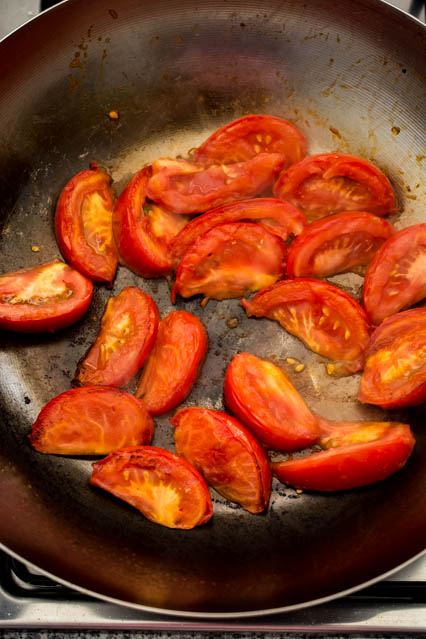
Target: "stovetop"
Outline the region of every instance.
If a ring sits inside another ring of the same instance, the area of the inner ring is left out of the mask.
[[[386,579],[356,593],[328,603],[296,611],[267,616],[230,619],[177,618],[133,609],[97,599],[73,590],[52,580],[4,553],[0,553],[0,628],[17,628],[94,629],[117,630],[132,629],[174,632],[173,631],[294,632],[325,633],[334,634],[342,632],[375,632],[426,633],[426,554]]]

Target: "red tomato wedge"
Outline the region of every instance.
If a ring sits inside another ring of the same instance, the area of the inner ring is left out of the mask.
[[[379,248],[395,231],[392,225],[385,220],[370,213],[354,211],[338,213],[316,221],[307,227],[291,244],[288,255],[287,270],[288,277],[313,277],[324,278],[339,273],[350,271],[369,264]]]
[[[170,528],[190,529],[208,522],[213,513],[211,500],[207,485],[198,471],[182,457],[163,449],[149,446],[123,448],[114,452],[106,458],[94,464],[90,483],[104,489],[135,507],[146,517],[152,521]]]
[[[326,153],[307,157],[283,172],[276,183],[274,189],[275,196],[281,199],[286,200],[299,207],[309,219],[319,218],[336,212],[355,210],[368,211],[377,215],[385,215],[395,210],[395,196],[391,185],[388,179],[377,166],[359,157],[341,153]]]
[[[136,396],[143,399],[148,411],[154,415],[159,415],[175,408],[184,401],[189,394],[197,377],[207,350],[207,333],[201,321],[194,315],[185,311],[176,311],[171,313],[160,322],[156,341],[138,385]]]
[[[149,278],[162,276],[169,273],[172,268],[172,261],[169,254],[171,241],[190,219],[186,216],[177,215],[154,205],[146,205],[146,187],[152,172],[150,167],[144,167],[127,185],[116,202],[113,215],[113,227],[114,237],[121,262],[138,275]],[[145,205],[147,212],[143,211]]]
[[[153,347],[157,333],[159,321],[159,312],[153,299],[137,287],[128,287],[123,289],[119,295],[109,299],[101,323],[100,331],[94,344],[83,359],[79,362],[75,376],[74,383],[81,385],[99,385],[119,387],[125,385],[141,368]]]
[[[398,313],[386,319],[372,334],[370,344],[367,350],[365,367],[361,380],[358,398],[361,402],[378,405],[385,409],[389,409],[419,404],[426,400],[426,308],[419,308]]]
[[[88,279],[71,267],[59,260],[54,260],[35,267],[27,268],[5,274],[0,276],[0,328],[21,332],[34,332],[54,331],[71,325],[78,321],[89,307],[92,298],[93,288],[92,281]]]
[[[196,163],[205,164],[210,164],[214,163],[225,164],[240,162],[251,159],[260,153],[276,153],[286,156],[286,166],[302,159],[306,153],[306,141],[304,135],[291,123],[281,118],[267,115],[248,115],[225,125],[213,133],[194,153],[194,159]]]
[[[386,318],[402,309],[412,305],[426,297],[426,223],[406,227],[388,239],[377,252],[366,273],[363,292],[363,303],[371,323],[378,325]]]
[[[396,422],[337,422],[321,440],[321,445],[328,450],[316,453],[306,457],[272,464],[273,473],[282,482],[298,488],[316,491],[337,491],[350,489],[371,484],[383,480],[403,467],[411,454],[415,444],[415,440],[409,425]]]
[[[364,310],[351,296],[332,284],[307,278],[298,278],[279,282],[267,289],[261,291],[250,301],[243,299],[240,303],[245,309],[248,316],[265,317],[278,321],[283,328],[300,339],[314,352],[334,360],[334,364],[327,364],[326,369],[329,374],[338,376],[351,374],[363,369],[365,352],[369,341],[369,328]]]
[[[67,184],[61,193],[57,204],[55,218],[55,228],[57,241],[61,251],[67,261],[85,276],[93,280],[101,282],[112,282],[117,268],[118,259],[113,239],[112,228],[112,215],[114,204],[114,197],[110,187],[111,179],[107,172],[92,162],[89,169],[81,172],[74,176]]]
[[[260,513],[267,507],[270,495],[271,475],[267,455],[257,440],[237,420],[222,412],[203,408],[191,407],[180,410],[170,421],[175,427],[175,440],[176,450],[198,469],[213,488],[230,501],[238,503],[245,509],[254,514]]]
[[[281,369],[270,362],[258,358],[248,353],[239,353],[232,360],[226,372],[224,387],[225,400],[228,407],[243,424],[265,445],[276,450],[285,451],[299,450],[313,444],[319,437],[320,432],[317,425],[317,420],[306,405],[302,398]]]
[[[103,455],[122,447],[149,444],[154,433],[154,423],[143,402],[126,392],[101,386],[90,386],[67,391],[54,398],[43,407],[32,427],[32,431],[29,436],[32,447],[41,453],[67,455]]]
[[[255,157],[243,162],[232,164],[213,165],[207,168],[195,165],[184,160],[160,159],[154,162],[152,166],[152,176],[148,181],[147,194],[151,199],[175,213],[182,214],[198,213],[238,200],[250,198],[260,194],[271,185],[284,166],[284,156],[277,154],[271,154],[261,153]]]
[[[186,298],[202,293],[207,301],[209,298],[220,300],[239,297],[250,291],[254,291],[269,285],[285,275],[286,247],[282,240],[259,225],[241,222],[219,225],[199,237],[182,258],[177,271],[175,284],[172,290],[172,301],[175,302],[176,294]]]
[[[261,224],[285,241],[289,235],[299,235],[307,224],[305,216],[295,207],[289,203],[273,198],[257,198],[229,204],[209,211],[195,218],[180,231],[173,241],[171,252],[176,265],[188,249],[190,249],[198,237],[204,233],[221,224],[242,221],[254,221]]]

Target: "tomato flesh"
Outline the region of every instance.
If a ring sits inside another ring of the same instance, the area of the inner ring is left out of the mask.
[[[284,164],[283,155],[262,153],[244,162],[226,165],[213,165],[209,167],[201,167],[183,160],[161,159],[154,162],[152,166],[152,177],[148,180],[147,195],[160,205],[175,213],[182,214],[197,213],[238,200],[250,198],[260,194],[271,185],[282,169]]]
[[[101,329],[95,342],[85,357],[79,362],[75,376],[74,383],[81,385],[87,385],[124,386],[139,371],[149,354],[154,344],[157,333],[159,320],[159,313],[153,298],[136,287],[128,287],[123,289],[119,295],[109,299],[101,323]]]
[[[174,214],[160,207],[153,205],[146,205],[146,187],[152,172],[151,167],[145,167],[127,185],[116,202],[113,215],[113,227],[114,237],[121,262],[134,272],[143,277],[159,277],[169,273],[172,268],[172,260],[170,254],[170,247],[173,239],[190,219],[186,216]],[[145,204],[147,212],[143,211]]]
[[[172,246],[172,255],[176,266],[185,253],[202,234],[221,224],[242,221],[254,221],[263,225],[271,232],[277,235],[285,241],[289,235],[297,235],[302,232],[307,223],[303,214],[295,207],[289,203],[272,198],[256,198],[226,205],[209,211],[195,218],[180,231],[173,241]]]
[[[19,270],[0,276],[0,328],[21,332],[35,332],[54,331],[71,325],[78,321],[87,310],[92,299],[93,285],[90,280],[71,267],[59,260],[54,260],[38,266]]]
[[[153,420],[142,402],[128,393],[116,389],[99,386],[90,386],[66,391],[48,402],[42,409],[32,427],[30,438],[31,445],[39,452],[50,454],[73,455],[96,455],[107,454],[119,448],[151,443],[154,427]]]
[[[383,219],[369,213],[356,211],[338,213],[316,221],[308,226],[291,244],[288,255],[287,272],[288,277],[313,277],[324,278],[339,273],[353,270],[366,265],[370,262],[379,248],[395,232],[392,225]]]
[[[311,412],[297,391],[290,382],[282,370],[270,362],[258,358],[248,353],[239,353],[233,358],[226,372],[224,387],[225,400],[228,407],[245,426],[264,444],[273,449],[284,451],[291,451],[304,448],[314,443],[320,437],[316,418]]]
[[[62,191],[57,204],[55,218],[56,237],[62,253],[67,261],[84,275],[96,281],[109,282],[113,280],[117,267],[118,259],[113,239],[112,228],[112,215],[114,203],[114,197],[110,188],[111,178],[103,169],[92,163],[90,169],[80,172],[69,181]]]
[[[183,458],[166,450],[150,446],[124,448],[111,453],[108,457],[93,465],[93,472],[90,480],[91,484],[102,488],[135,507],[146,517],[152,521],[170,528],[189,529],[207,522],[213,514],[211,499],[205,481],[197,470]]]
[[[382,246],[369,266],[365,277],[363,293],[363,302],[369,318],[373,324],[378,325],[386,318],[402,309],[412,305],[426,297],[426,223],[406,227],[388,239]]]
[[[175,440],[176,450],[198,469],[213,488],[230,501],[238,503],[245,509],[254,514],[262,512],[267,506],[270,494],[271,474],[266,453],[257,441],[237,420],[222,412],[196,407],[181,409],[170,421],[175,427]]]
[[[419,404],[426,400],[426,308],[419,308],[396,314],[386,319],[372,334],[370,344],[366,354],[366,362],[360,385],[360,390],[358,398],[361,402],[375,404],[387,409]]]
[[[279,282],[260,292],[250,301],[243,299],[240,303],[245,309],[248,316],[265,317],[278,321],[283,328],[303,341],[307,347],[314,352],[334,360],[333,364],[327,364],[326,369],[328,374],[338,376],[351,374],[363,368],[365,352],[369,341],[369,329],[365,313],[356,300],[334,285],[316,280],[305,278],[297,278]]]
[[[328,422],[329,426],[321,439],[321,445],[328,450],[315,453],[307,457],[272,464],[273,473],[283,482],[298,488],[316,491],[340,491],[368,485],[385,479],[402,468],[411,454],[415,444],[415,440],[409,425],[396,422],[354,422],[334,423]]]
[[[261,153],[278,153],[284,155],[286,159],[286,166],[302,159],[306,153],[306,141],[304,136],[294,125],[287,121],[277,117],[265,115],[248,115],[225,125],[213,133],[194,153],[195,162],[203,164],[210,164],[215,163],[226,164],[248,160]]]
[[[259,225],[241,222],[219,225],[199,237],[185,254],[178,267],[175,284],[172,291],[172,301],[174,302],[177,294],[187,298],[200,293],[204,294],[206,299],[223,299],[239,297],[248,292],[257,290],[271,284],[282,277],[285,273],[286,247],[282,240]]]
[[[391,185],[387,177],[374,165],[359,157],[340,153],[326,153],[307,157],[293,165],[281,174],[274,187],[274,193],[276,197],[290,202],[299,207],[309,219],[315,219],[334,213],[353,210],[368,211],[377,215],[385,215],[395,210],[395,196]]]
[[[189,394],[194,384],[203,361],[207,350],[207,333],[200,320],[195,316],[185,311],[176,311],[171,313],[160,322],[156,341],[138,385],[136,396],[143,399],[148,411],[154,415],[160,415],[178,406]]]

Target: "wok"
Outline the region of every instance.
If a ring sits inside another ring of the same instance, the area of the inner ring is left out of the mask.
[[[0,136],[1,272],[37,264],[59,255],[52,228],[55,200],[68,179],[95,159],[111,171],[117,194],[135,171],[159,156],[184,154],[224,122],[251,112],[277,114],[296,123],[307,136],[310,153],[329,150],[349,151],[377,162],[388,174],[396,190],[401,210],[393,219],[399,228],[424,220],[424,87],[421,74],[424,57],[424,26],[384,3],[372,0],[310,0],[119,0],[68,0],[22,27],[0,44],[1,130]],[[75,587],[135,607],[183,615],[245,615],[293,609],[338,596],[376,580],[421,553],[425,547],[426,513],[426,433],[423,407],[392,413],[390,418],[410,421],[417,438],[416,450],[404,469],[380,484],[335,494],[298,493],[275,482],[269,512],[255,517],[213,493],[215,515],[209,524],[191,531],[173,530],[150,523],[131,507],[88,485],[92,460],[39,455],[29,447],[26,435],[43,404],[69,387],[77,362],[95,338],[107,298],[134,283],[153,295],[163,316],[172,310],[167,280],[143,280],[122,267],[111,290],[98,285],[90,311],[77,325],[52,335],[2,334],[1,366],[0,539],[5,549]],[[222,408],[223,373],[235,352],[246,350],[281,364],[313,410],[331,419],[381,419],[384,412],[371,406],[360,406],[355,399],[360,376],[334,380],[324,374],[322,361],[271,321],[247,319],[237,301],[211,302],[202,310],[197,299],[176,304],[200,316],[208,328],[210,348],[202,373],[186,404]],[[173,449],[172,431],[167,415],[156,420],[155,444]],[[296,357],[308,365],[300,376],[286,369],[285,356]],[[358,296],[362,279],[353,274],[338,281]],[[118,121],[107,118],[111,109],[119,111]]]

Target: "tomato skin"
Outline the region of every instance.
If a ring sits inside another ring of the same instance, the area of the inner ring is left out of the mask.
[[[211,500],[207,485],[198,471],[182,457],[163,449],[150,446],[124,448],[113,452],[106,458],[94,464],[90,483],[104,489],[135,507],[146,517],[152,521],[170,528],[189,529],[207,522],[212,516],[213,512]]]
[[[172,290],[172,302],[175,303],[176,293],[186,298],[202,292],[206,299],[223,299],[240,297],[247,292],[257,290],[274,282],[285,274],[286,248],[282,240],[259,225],[241,222],[219,225],[201,235],[183,257],[177,270],[175,284]]]
[[[307,224],[305,216],[295,207],[289,203],[273,198],[258,198],[229,204],[211,210],[195,218],[180,231],[173,241],[171,251],[176,266],[185,253],[202,234],[221,224],[234,222],[251,220],[262,224],[271,232],[275,234],[285,241],[289,235],[297,235],[301,233]]]
[[[368,211],[376,215],[382,216],[395,211],[395,196],[391,185],[387,177],[373,164],[359,157],[341,153],[325,153],[306,157],[283,172],[274,186],[274,195],[281,199],[289,201],[300,208],[309,219],[316,219],[334,213],[353,210]]]
[[[310,224],[292,243],[288,251],[287,273],[288,277],[313,277],[324,278],[339,273],[349,271],[361,266],[367,265],[380,247],[395,231],[392,225],[385,220],[370,213],[362,211],[349,211],[328,216]]]
[[[198,469],[212,487],[229,500],[238,503],[245,509],[254,514],[260,513],[267,507],[270,495],[271,483],[271,475],[267,455],[257,440],[234,418],[220,411],[195,407],[180,409],[170,421],[175,427],[175,442],[176,450]]]
[[[391,409],[419,404],[426,400],[426,308],[417,308],[395,314],[387,318],[372,334],[370,344],[366,353],[366,363],[361,379],[358,400],[362,402],[378,405],[385,409]]]
[[[261,291],[250,301],[243,299],[240,303],[245,309],[248,316],[265,317],[278,321],[283,328],[303,341],[312,351],[336,361],[326,366],[328,374],[338,376],[351,374],[363,369],[365,352],[369,342],[369,328],[364,310],[352,297],[334,285],[322,281],[306,278],[297,278],[278,282],[270,287]]]
[[[190,219],[185,216],[174,214],[151,205],[150,213],[145,214],[143,209],[146,198],[146,187],[152,172],[151,167],[146,167],[137,173],[127,185],[116,202],[113,215],[113,227],[114,237],[121,262],[138,275],[148,278],[164,276],[172,270],[172,261],[169,253],[172,239]]]
[[[114,205],[114,197],[110,188],[111,178],[106,172],[95,163],[91,163],[90,168],[75,175],[66,185],[62,191],[58,200],[55,216],[55,226],[56,238],[61,251],[67,261],[82,274],[95,281],[111,283],[114,278],[117,267],[118,261],[112,234],[112,213]]]
[[[226,165],[215,165],[208,167],[198,166],[184,160],[163,158],[154,162],[152,166],[153,175],[148,181],[147,194],[150,198],[173,213],[182,214],[199,213],[238,200],[251,198],[261,193],[270,186],[284,166],[284,159],[283,155],[262,153],[244,162]]]
[[[426,297],[426,223],[406,227],[387,240],[376,254],[366,273],[363,291],[363,303],[371,323],[378,325],[386,318],[406,307],[410,306]]]
[[[59,260],[53,260],[37,266],[18,270],[0,276],[0,328],[12,331],[32,333],[53,331],[70,326],[79,320],[87,310],[91,302],[93,290],[92,282],[70,266]]]
[[[195,382],[207,351],[207,333],[201,321],[194,315],[185,311],[174,311],[160,322],[156,342],[140,379],[135,397],[142,398],[148,410],[153,415],[160,415],[180,405],[189,394]]]
[[[194,159],[195,163],[208,164],[217,163],[224,164],[245,161],[254,157],[261,152],[283,154],[286,159],[286,166],[302,159],[306,153],[306,140],[302,133],[292,124],[284,119],[267,115],[248,115],[227,124],[215,131],[194,153]]]
[[[239,353],[232,360],[227,370],[224,385],[224,392],[226,404],[235,415],[262,443],[275,450],[286,451],[300,450],[314,443],[319,437],[320,432],[317,424],[317,420],[281,369],[270,362],[260,359],[249,353]]]
[[[411,454],[415,444],[415,440],[410,429],[409,425],[396,422],[355,422],[351,424],[347,422],[342,424],[336,423],[334,433],[330,432],[322,441],[325,447],[331,445],[329,449],[303,458],[272,464],[273,473],[284,483],[299,488],[316,491],[341,491],[368,485],[385,479],[402,468]]]
[[[74,455],[98,455],[107,454],[121,447],[147,444],[151,442],[154,430],[154,423],[143,402],[128,393],[112,388],[100,386],[89,386],[66,391],[48,402],[42,409],[32,427],[32,431],[29,436],[31,444],[38,452],[49,454]]]
[[[73,383],[79,385],[99,385],[119,387],[126,385],[140,369],[148,356],[155,342],[159,321],[159,312],[153,299],[137,287],[126,287],[115,297],[109,299],[101,323],[100,331],[95,342],[86,355],[79,363]]]

